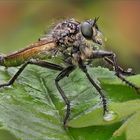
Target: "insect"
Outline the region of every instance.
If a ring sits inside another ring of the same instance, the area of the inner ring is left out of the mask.
[[[117,63],[115,53],[95,48],[95,45],[102,45],[103,41],[101,37],[102,35],[97,25],[98,18],[91,20],[86,20],[82,22],[77,21],[74,19],[68,19],[61,22],[56,25],[50,32],[46,34],[36,42],[30,45],[26,48],[8,55],[0,55],[0,66],[11,67],[21,66],[12,78],[6,83],[0,85],[2,87],[8,86],[13,84],[18,77],[26,67],[28,65],[35,65],[46,68],[56,70],[61,72],[58,75],[55,79],[55,84],[67,107],[65,116],[63,122],[65,127],[67,122],[70,115],[70,103],[69,99],[65,95],[64,90],[60,87],[59,83],[63,78],[67,76],[78,67],[84,72],[87,78],[90,82],[96,89],[101,97],[103,108],[103,114],[106,114],[108,111],[107,106],[107,102],[102,89],[91,77],[88,72],[87,67],[92,61],[92,60],[100,58],[104,59],[108,63],[113,66],[116,76],[123,81],[128,85],[138,91],[140,89],[137,86],[125,79],[124,75],[131,75],[134,73],[128,70],[126,71],[121,68]],[[60,58],[60,64],[51,63],[49,60],[53,58]]]

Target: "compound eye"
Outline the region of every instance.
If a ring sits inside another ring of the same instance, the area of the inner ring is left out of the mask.
[[[93,30],[91,25],[87,22],[83,22],[81,25],[81,31],[83,36],[88,39],[92,39],[93,34]]]

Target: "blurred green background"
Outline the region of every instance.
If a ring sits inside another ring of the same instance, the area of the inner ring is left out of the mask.
[[[44,31],[46,31],[56,22],[63,19],[68,18],[75,18],[78,20],[82,21],[82,20],[96,17],[100,16],[98,23],[99,26],[104,35],[107,39],[106,44],[106,50],[114,51],[117,55],[119,63],[125,68],[132,67],[138,74],[140,71],[140,11],[140,1],[136,0],[118,0],[114,1],[108,0],[104,1],[98,0],[40,0],[25,0],[19,1],[5,0],[1,0],[0,3],[0,53],[9,53],[18,49],[23,48],[35,41],[44,34]]]

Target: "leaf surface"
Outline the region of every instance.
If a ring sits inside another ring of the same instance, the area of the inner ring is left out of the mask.
[[[124,84],[114,76],[114,72],[112,72],[107,69],[99,67],[95,68],[89,68],[89,72],[96,82],[100,83],[104,90],[105,94],[107,98],[110,109],[118,114],[118,118],[111,122],[103,122],[102,107],[100,97],[94,87],[90,83],[82,72],[78,69],[73,72],[69,77],[64,78],[60,83],[71,103],[71,113],[70,120],[66,131],[63,127],[63,120],[66,108],[64,103],[60,95],[55,86],[54,80],[59,72],[48,70],[34,66],[29,66],[20,76],[17,80],[13,86],[5,88],[0,89],[0,127],[1,125],[0,137],[4,136],[2,135],[13,137],[13,140],[57,140],[91,140],[96,139],[100,140],[105,139],[103,140],[122,138],[126,137],[122,134],[128,133],[128,130],[130,129],[122,128],[129,118],[139,111],[139,95],[136,94],[133,89],[130,88]],[[17,70],[16,68],[10,68],[7,72],[3,69],[0,70],[1,83],[8,80]],[[140,85],[140,75],[129,77],[129,80],[133,81],[138,85]],[[8,137],[4,140],[9,140]],[[122,120],[126,122],[123,124]],[[129,139],[128,135],[126,138]],[[79,120],[83,119],[84,121]],[[129,125],[126,126],[129,128]]]

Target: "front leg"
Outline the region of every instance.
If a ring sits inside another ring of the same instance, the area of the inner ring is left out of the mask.
[[[105,51],[101,50],[97,50],[93,51],[93,53],[91,57],[91,59],[101,58],[111,58],[112,62],[112,66],[113,66],[116,73],[116,76],[123,81],[129,86],[133,88],[137,91],[139,91],[140,87],[137,86],[131,82],[125,79],[126,78],[122,75],[121,70],[117,63],[116,59],[116,55],[112,52]],[[111,59],[107,59],[109,60]]]
[[[135,75],[135,73],[131,70],[133,69],[130,69],[124,70],[122,67],[118,66],[118,69],[121,74],[124,75],[128,76]],[[107,57],[104,57],[104,60],[112,66],[114,66],[114,64],[111,58]]]

